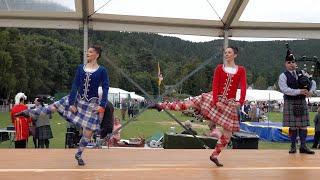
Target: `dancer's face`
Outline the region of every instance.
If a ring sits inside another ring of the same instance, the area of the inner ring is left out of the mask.
[[[234,60],[237,56],[237,54],[235,54],[232,48],[227,48],[224,53],[224,57],[226,62],[233,62]]]
[[[99,55],[94,48],[89,48],[87,52],[87,61],[90,62],[91,62],[98,59]]]

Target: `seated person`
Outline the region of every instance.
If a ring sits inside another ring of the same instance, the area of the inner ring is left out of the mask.
[[[211,121],[210,122],[208,125],[210,130],[209,132],[204,135],[217,138],[220,138],[221,134],[221,131],[217,128],[215,123]]]
[[[121,139],[120,134],[121,129],[118,129],[122,127],[121,126],[120,119],[117,117],[114,118],[113,134],[109,141],[109,145],[112,146],[116,146],[120,140]]]
[[[182,134],[190,134],[193,135],[191,133],[192,131],[194,135],[197,135],[197,132],[196,131],[192,129],[192,125],[191,121],[188,120],[184,122],[184,126],[189,130],[184,130],[184,131],[180,133]],[[190,130],[191,132],[189,132]]]

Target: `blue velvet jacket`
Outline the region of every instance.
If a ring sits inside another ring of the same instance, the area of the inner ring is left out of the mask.
[[[72,87],[69,98],[70,105],[74,105],[75,103],[77,94],[80,95],[81,99],[83,99],[89,102],[91,99],[95,98],[99,98],[98,93],[98,88],[101,84],[103,92],[102,97],[100,101],[100,106],[102,107],[106,107],[106,105],[108,97],[109,83],[109,79],[107,71],[105,67],[101,66],[95,71],[93,72],[86,72],[84,69],[85,66],[86,65],[82,64],[78,66],[75,78],[73,82]]]

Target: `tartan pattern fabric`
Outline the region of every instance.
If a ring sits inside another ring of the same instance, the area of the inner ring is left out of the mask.
[[[100,129],[100,123],[98,113],[95,109],[99,106],[98,101],[100,101],[96,98],[92,99],[88,102],[78,97],[75,106],[76,106],[78,111],[76,113],[72,113],[69,109],[70,105],[69,104],[69,96],[66,96],[61,99],[53,104],[57,109],[58,113],[68,121],[80,127],[82,127],[90,130],[95,131]],[[52,112],[50,108],[50,106],[42,108],[29,109],[25,110],[24,113],[35,118],[36,118],[42,114],[42,113],[47,114],[51,114]]]
[[[51,127],[48,125],[44,125],[46,126],[37,127],[36,130],[35,137],[38,139],[42,140],[49,139],[53,138],[52,131],[51,132]]]
[[[237,111],[237,107],[235,99],[226,99],[226,97],[220,96],[218,96],[218,101],[223,103],[226,107],[224,109],[220,109],[216,107],[211,105],[212,99],[212,94],[210,93],[202,96],[201,110],[201,114],[207,119],[211,120],[217,124],[230,131],[235,132],[240,130],[240,126],[239,119]]]
[[[219,138],[214,150],[211,156],[215,158],[217,158],[221,152],[227,145],[229,142],[231,137],[228,136],[224,134],[221,136],[219,137],[221,138]]]
[[[198,110],[199,110],[200,113],[205,119],[210,120],[223,127],[223,128],[233,132],[239,131],[240,129],[239,119],[237,111],[237,108],[235,99],[226,99],[226,97],[220,96],[219,97],[218,96],[219,102],[221,102],[225,105],[225,109],[219,109],[214,105],[212,105],[213,96],[211,91],[207,93],[204,93],[190,100],[181,102],[165,103],[161,103],[160,106],[163,109],[167,109],[179,111],[180,110],[184,110],[190,106]]]
[[[286,127],[305,127],[310,126],[309,118],[309,114],[307,104],[305,99],[286,99],[284,100],[283,119],[283,126]],[[302,105],[303,107],[303,112],[301,116],[295,116],[294,113],[294,105]]]
[[[66,96],[54,103],[54,105],[61,116],[63,116],[67,121],[71,122],[80,127],[94,131],[99,130],[100,128],[100,122],[98,113],[96,109],[99,105],[99,100],[96,98],[92,99],[88,102],[78,97],[77,98],[75,105],[77,109],[77,113],[72,113],[69,108],[70,107],[69,100],[69,96]]]

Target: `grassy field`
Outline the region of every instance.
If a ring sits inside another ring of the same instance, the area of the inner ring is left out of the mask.
[[[147,110],[142,114],[135,120],[133,121],[121,131],[121,138],[125,139],[127,138],[143,136],[147,139],[154,135],[159,133],[163,133],[169,131],[170,127],[174,126],[177,132],[181,132],[182,128],[172,119],[164,112],[159,112],[155,110]],[[50,140],[50,148],[64,148],[65,141],[65,137],[67,122],[56,113],[55,113],[51,122],[51,126],[53,133],[54,138]],[[288,149],[289,145],[288,143],[281,143],[271,142],[259,141],[259,149]],[[0,112],[0,128],[4,128],[12,124],[8,113]],[[196,122],[194,125],[194,129],[200,134],[209,131],[207,126],[207,122]],[[275,122],[282,122],[282,114],[273,112],[268,115],[271,120]],[[182,116],[180,112],[171,112],[179,121],[192,120],[192,117]],[[0,148],[8,148],[10,145],[10,141],[0,142]],[[32,142],[32,138],[29,138],[28,148],[34,148]],[[313,127],[313,120],[315,113],[310,113],[311,125]],[[120,111],[116,110],[115,114],[120,118]],[[10,146],[14,147],[14,143]]]

